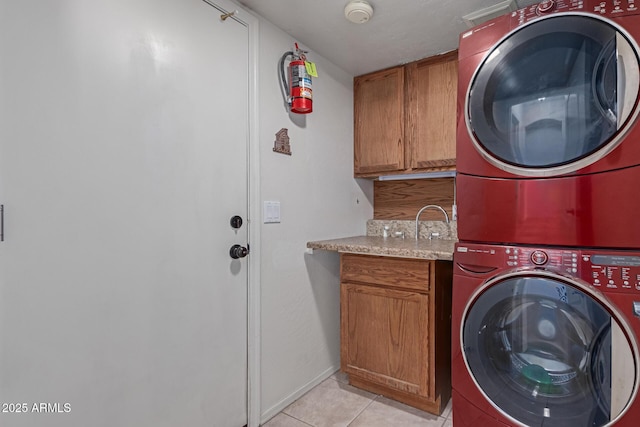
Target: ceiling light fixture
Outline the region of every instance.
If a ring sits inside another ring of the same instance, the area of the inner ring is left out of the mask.
[[[363,0],[353,0],[347,4],[344,10],[345,15],[346,19],[353,23],[360,24],[364,23],[370,20],[373,15],[373,8],[367,1]]]

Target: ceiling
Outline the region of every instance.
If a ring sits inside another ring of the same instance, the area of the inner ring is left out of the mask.
[[[459,34],[469,28],[462,17],[471,13],[508,1],[498,0],[367,0],[374,10],[372,18],[364,24],[354,24],[345,18],[344,9],[350,0],[237,0],[242,4],[282,29],[303,45],[323,56],[353,75],[358,75],[409,62],[457,48]],[[538,0],[511,0],[511,6],[513,10],[538,2]],[[283,46],[283,51],[292,47]]]

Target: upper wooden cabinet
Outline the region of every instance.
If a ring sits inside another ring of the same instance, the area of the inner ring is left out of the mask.
[[[355,140],[354,161],[356,174],[371,174],[375,175],[381,172],[392,172],[404,169],[405,155],[404,127],[405,123],[404,104],[405,100],[404,91],[404,81],[405,71],[403,67],[397,67],[354,78],[354,102]]]
[[[409,168],[414,169],[437,168],[455,166],[457,86],[458,64],[456,52],[411,63],[406,66],[407,108],[407,117],[405,131],[409,143],[406,150],[408,155],[406,162]]]
[[[374,177],[379,175],[455,169],[455,148],[457,97],[457,79],[458,73],[457,50],[448,53],[414,62],[406,65],[359,76],[354,79],[354,172],[357,177]]]

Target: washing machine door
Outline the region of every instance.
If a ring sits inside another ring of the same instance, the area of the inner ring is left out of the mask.
[[[482,156],[495,166],[515,174],[526,176],[551,176],[572,172],[594,163],[616,147],[636,117],[639,86],[639,69],[638,48],[634,40],[622,29],[609,20],[592,15],[574,14],[556,14],[530,23],[511,33],[494,47],[476,70],[467,94],[466,122],[473,143]]]
[[[630,330],[612,307],[603,300],[599,300],[578,283],[546,271],[531,271],[505,275],[488,282],[475,295],[465,310],[461,334],[463,354],[468,369],[478,388],[499,413],[519,424],[529,426],[604,426],[612,424],[626,411],[637,390],[636,351],[630,339]]]

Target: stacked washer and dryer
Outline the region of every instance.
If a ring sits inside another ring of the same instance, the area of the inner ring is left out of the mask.
[[[454,426],[638,426],[640,417],[640,122],[638,118],[640,79],[640,4],[636,7],[634,0],[559,0],[546,1],[495,19],[462,34],[459,49],[459,110],[457,144],[458,243],[454,254],[452,367]]]

